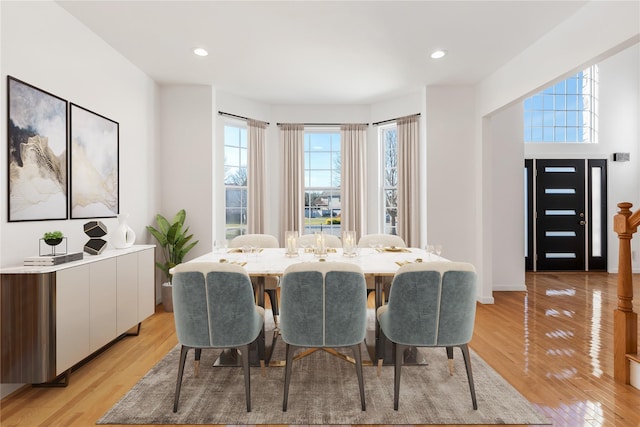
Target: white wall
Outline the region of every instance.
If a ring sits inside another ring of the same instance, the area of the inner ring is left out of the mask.
[[[53,221],[7,222],[7,145],[6,76],[10,75],[119,122],[120,189],[119,194],[120,212],[129,213],[129,224],[137,234],[137,243],[148,243],[152,241],[143,227],[151,222],[159,204],[155,183],[158,160],[156,145],[156,116],[157,88],[154,82],[143,73],[53,2],[1,2],[1,79],[3,100],[0,104],[0,179],[0,235],[0,265],[4,267],[22,263],[23,257],[37,255],[39,239],[44,232],[59,229],[68,237],[68,250],[81,251],[88,238],[83,232],[83,224],[89,220],[59,220]],[[118,225],[116,218],[100,219],[111,231]],[[2,396],[8,394],[15,386],[3,384],[0,390]]]
[[[199,243],[187,256],[186,260],[211,251],[213,246],[212,214],[213,208],[213,190],[211,166],[213,158],[214,94],[210,86],[200,85],[187,85],[185,86],[163,86],[160,91],[161,167],[160,185],[161,199],[161,213],[170,220],[181,209],[185,209],[187,214],[185,223]]]
[[[490,195],[492,204],[491,254],[492,258],[492,287],[494,291],[505,290],[525,290],[524,233],[524,145],[523,140],[524,128],[522,103],[518,103],[501,111],[489,118],[485,124],[490,127],[491,138],[487,148],[492,157],[491,180],[493,187]]]
[[[474,120],[475,113],[474,102],[475,97],[474,88],[470,86],[429,86],[426,93],[427,193],[427,239],[430,244],[443,244],[443,256],[459,261],[474,262],[474,219],[475,215],[474,194],[475,165],[474,154],[475,131]]]

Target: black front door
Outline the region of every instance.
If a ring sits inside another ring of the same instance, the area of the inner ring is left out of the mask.
[[[586,226],[585,179],[585,159],[551,160],[540,160],[536,160],[536,182],[537,196],[536,200],[537,258],[537,270],[585,270],[585,230]]]

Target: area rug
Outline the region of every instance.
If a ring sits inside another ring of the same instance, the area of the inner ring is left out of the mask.
[[[193,377],[193,352],[190,352],[184,374],[178,412],[172,413],[180,346],[173,349],[136,384],[120,401],[98,420],[96,424],[305,424],[388,424],[551,424],[550,420],[543,415],[476,354],[472,351],[472,365],[479,410],[473,410],[464,364],[459,349],[455,349],[455,375],[449,376],[445,349],[419,349],[428,361],[428,366],[403,366],[398,412],[393,410],[393,366],[384,366],[380,378],[374,366],[364,366],[366,411],[361,411],[358,385],[354,365],[322,351],[318,351],[307,357],[294,361],[287,412],[282,411],[284,367],[268,367],[263,378],[259,367],[251,368],[252,412],[246,413],[242,368],[212,366],[219,352],[215,350],[203,351],[199,376]],[[279,340],[273,355],[278,361],[283,355],[283,343]]]

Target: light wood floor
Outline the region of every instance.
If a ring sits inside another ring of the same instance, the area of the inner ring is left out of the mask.
[[[527,275],[527,292],[495,292],[495,305],[479,305],[475,331],[471,346],[476,352],[552,420],[554,426],[640,426],[640,390],[613,382],[612,351],[612,313],[616,306],[616,276],[602,273],[539,273]],[[114,404],[159,360],[176,344],[172,313],[165,313],[159,305],[156,314],[143,323],[140,336],[124,338],[72,374],[70,385],[63,389],[23,388],[0,402],[0,423],[3,427],[16,426],[90,426]],[[640,276],[634,276],[634,312],[640,312]]]

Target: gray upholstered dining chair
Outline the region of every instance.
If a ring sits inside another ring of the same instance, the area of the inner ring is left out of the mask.
[[[208,348],[235,348],[240,350],[243,365],[247,412],[251,410],[249,359],[249,346],[261,333],[264,321],[264,309],[256,305],[252,286],[246,271],[240,266],[226,263],[208,262],[193,262],[180,264],[173,269],[172,287],[176,333],[181,350],[176,387],[173,412],[177,412],[182,380],[187,353],[191,349],[195,349],[195,376],[197,376],[201,350]]]
[[[477,404],[468,344],[473,335],[476,307],[476,274],[473,266],[467,263],[453,262],[427,262],[408,264],[400,268],[394,277],[387,305],[378,308],[377,315],[380,327],[385,336],[393,342],[395,350],[394,409],[398,409],[401,370],[404,349],[408,346],[425,347],[445,347],[449,363],[450,374],[453,375],[453,347],[460,347],[465,363],[473,407],[477,410]]]
[[[298,347],[309,348],[328,348],[349,347],[353,351],[360,393],[361,409],[366,411],[360,344],[364,341],[366,330],[366,290],[363,272],[357,265],[337,262],[304,262],[287,267],[281,283],[281,336],[286,345],[286,360],[283,411],[287,410],[288,396],[294,353]]]
[[[256,248],[278,248],[279,244],[278,240],[275,236],[267,234],[246,234],[244,235],[237,236],[230,241],[229,248],[232,248],[236,249],[248,246]],[[277,294],[277,289],[279,281],[278,277],[265,277],[265,293],[269,296],[276,329],[278,328],[278,320],[279,310]]]

